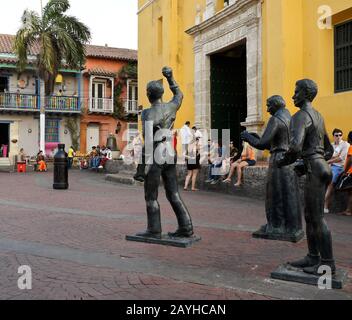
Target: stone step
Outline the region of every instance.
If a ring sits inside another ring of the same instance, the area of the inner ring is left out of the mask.
[[[0,172],[12,172],[13,170],[13,166],[12,166],[9,158],[0,158]]]
[[[13,166],[6,166],[0,165],[0,172],[5,172],[10,173],[8,172],[13,172]]]
[[[133,185],[142,186],[145,184],[135,181],[133,178],[133,174],[128,173],[124,172],[125,173],[113,174],[107,174],[105,180],[108,181],[112,182],[117,183],[128,185]]]

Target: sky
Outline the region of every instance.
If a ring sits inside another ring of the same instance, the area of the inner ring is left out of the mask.
[[[67,14],[76,16],[90,28],[92,35],[92,39],[91,44],[98,45],[103,45],[107,44],[111,47],[137,49],[138,38],[137,0],[70,0],[71,7]],[[6,0],[6,8],[4,8],[2,16],[0,20],[0,33],[7,34],[15,34],[20,26],[20,20],[24,10],[28,8],[35,11],[40,12],[40,0]],[[42,0],[44,6],[49,0]]]

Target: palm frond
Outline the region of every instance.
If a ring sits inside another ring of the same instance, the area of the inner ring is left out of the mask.
[[[68,0],[50,0],[43,9],[43,20],[44,22],[48,22],[57,16],[60,16],[70,8],[70,4]]]
[[[63,14],[69,9],[70,5],[68,0],[50,0],[43,10],[43,16],[42,18],[36,13],[32,11],[26,11],[22,18],[22,25],[17,34],[15,44],[16,50],[19,60],[19,66],[25,69],[27,62],[27,57],[28,51],[31,45],[38,41],[41,48],[37,60],[37,67],[41,78],[45,81],[48,94],[53,86],[53,82],[59,70],[63,63],[76,70],[84,65],[86,55],[85,46],[91,39],[91,34],[89,28],[75,17]]]
[[[38,67],[41,74],[42,74],[46,71],[47,71],[52,74],[56,73],[57,64],[58,66],[57,57],[57,52],[54,47],[53,44],[53,40],[50,34],[51,33],[43,33],[40,38],[41,50],[38,59]]]
[[[62,15],[62,16],[58,22],[61,26],[62,26],[73,36],[79,41],[85,44],[87,44],[91,39],[91,33],[88,27],[77,19],[76,17],[72,16]]]
[[[27,56],[30,49],[36,42],[41,30],[41,23],[40,18],[36,12],[26,10],[23,15],[21,21],[22,21],[22,25],[18,31],[15,38],[14,45],[14,50],[18,58],[18,67],[20,71],[23,71],[27,65]]]

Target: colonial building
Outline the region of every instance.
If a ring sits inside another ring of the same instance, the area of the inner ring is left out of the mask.
[[[49,97],[41,97],[41,88],[43,84],[37,76],[35,65],[39,47],[35,45],[30,49],[27,68],[21,74],[17,72],[17,59],[13,49],[14,35],[0,35],[0,145],[2,152],[1,157],[8,158],[8,163],[14,163],[14,156],[23,148],[28,156],[35,156],[40,148],[40,114],[41,104],[45,104],[45,126],[44,131],[46,156],[51,156],[59,143],[63,143],[68,147],[72,145],[78,150],[85,154],[93,146],[106,144],[107,138],[110,133],[117,136],[119,146],[122,150],[126,145],[138,132],[137,115],[138,111],[137,60],[137,50],[121,49],[88,45],[86,66],[84,70],[76,70],[62,69],[57,77],[53,95]]]
[[[137,68],[137,51],[133,50],[89,45],[87,48],[87,56],[86,67],[83,73],[84,84],[83,88],[84,94],[84,112],[81,119],[81,131],[80,140],[81,152],[88,152],[94,146],[106,144],[109,134],[113,134],[117,136],[118,143],[121,150],[136,133],[138,129],[137,119],[138,107],[138,98],[137,73],[130,74],[127,70]]]
[[[296,79],[310,78],[318,82],[320,92],[314,103],[326,119],[328,131],[338,126],[346,133],[351,130],[352,108],[352,4],[350,0],[181,0],[139,0],[139,73],[140,101],[142,105],[149,105],[145,93],[145,86],[150,79],[161,79],[161,69],[165,64],[173,67],[177,79],[185,94],[185,100],[175,125],[180,128],[187,119],[204,129],[231,129],[231,137],[239,144],[239,132],[245,128],[253,132],[261,132],[268,118],[265,102],[270,95],[279,94],[284,97],[291,112],[296,112],[292,100]]]
[[[35,68],[36,56],[40,50],[36,45],[30,49],[28,65],[24,72],[18,73],[16,67],[17,60],[13,49],[14,35],[0,35],[0,143],[3,147],[2,157],[9,158],[11,164],[21,148],[24,148],[26,155],[35,156],[39,150],[40,130],[40,113],[41,103],[45,103],[45,140],[45,153],[50,156],[59,143],[64,143],[68,146],[72,144],[71,130],[72,124],[79,129],[79,116],[81,112],[81,79],[81,70],[74,70],[62,69],[56,80],[54,94],[49,97],[40,97],[42,83],[38,78]],[[79,136],[79,131],[74,134]]]

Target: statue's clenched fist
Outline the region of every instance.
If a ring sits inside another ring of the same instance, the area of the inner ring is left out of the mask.
[[[165,78],[169,79],[173,77],[173,70],[169,67],[164,67],[162,70],[162,74],[163,74]]]

